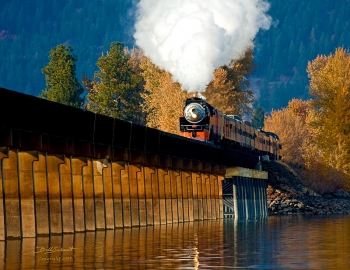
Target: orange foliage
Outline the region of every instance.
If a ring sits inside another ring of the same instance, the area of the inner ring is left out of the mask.
[[[350,109],[350,55],[344,48],[338,48],[335,53],[328,56],[319,56],[313,61],[308,64],[308,71],[310,79],[310,93],[313,98],[310,109],[310,113],[307,121],[309,132],[313,135],[308,148],[309,153],[306,153],[311,157],[315,155],[327,170],[333,170],[339,174],[337,178],[342,179],[350,191]],[[308,167],[312,168],[315,162],[308,157]],[[333,175],[329,181],[336,179]],[[347,181],[344,180],[344,175],[347,175]]]
[[[307,114],[308,102],[296,99],[289,102],[288,107],[281,110],[271,112],[271,116],[266,117],[265,120],[264,130],[273,132],[278,134],[282,148],[281,154],[284,161],[293,164],[303,164],[304,162],[302,154],[304,150],[303,147],[303,143],[309,136],[308,132],[305,125],[305,119]]]
[[[246,113],[252,113],[252,103],[255,101],[254,96],[252,91],[248,89],[250,85],[248,78],[255,68],[255,64],[253,62],[253,52],[251,48],[248,48],[246,52],[242,55],[240,59],[233,61],[227,66],[220,67],[214,71],[214,79],[209,84],[204,94],[208,103],[209,103],[221,111],[226,114],[234,114],[242,116]]]
[[[177,134],[179,133],[179,118],[183,113],[183,109],[184,101],[188,94],[182,90],[180,84],[173,82],[171,74],[159,68],[152,63],[148,57],[144,57],[141,62],[142,75],[145,81],[145,91],[142,96],[144,100],[143,109],[147,116],[147,125],[153,128],[156,128],[166,132]]]

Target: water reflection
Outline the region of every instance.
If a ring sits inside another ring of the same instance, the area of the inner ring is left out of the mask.
[[[272,260],[275,264],[284,266],[284,269],[350,269],[350,216],[330,217],[301,217],[290,218],[277,218],[270,222],[268,226],[270,247],[274,251]]]
[[[223,220],[203,221],[146,227],[121,229],[33,238],[0,242],[0,269],[176,269],[316,269],[350,269],[350,217],[270,217],[266,220],[237,222],[230,220]]]

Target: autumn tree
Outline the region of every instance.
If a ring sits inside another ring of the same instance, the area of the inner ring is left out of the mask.
[[[234,114],[242,116],[246,113],[252,113],[252,106],[251,106],[255,99],[253,93],[249,88],[250,87],[249,76],[254,71],[255,65],[253,62],[253,52],[250,47],[238,60],[232,62],[227,66],[221,67],[214,71],[214,79],[209,84],[204,94],[208,102],[221,111],[226,114]]]
[[[72,47],[61,44],[51,50],[49,56],[49,61],[48,65],[43,68],[41,72],[45,75],[46,81],[46,87],[39,95],[39,97],[52,101],[76,107],[81,107],[84,101],[82,97],[80,97],[84,90],[76,77],[76,69],[75,62],[77,61],[77,57],[72,53],[73,51]]]
[[[309,92],[313,99],[311,106],[312,110],[308,124],[312,136],[309,147],[315,149],[314,153],[317,153],[317,158],[322,161],[324,167],[336,170],[348,176],[347,188],[350,188],[350,97],[350,55],[344,48],[338,48],[335,53],[328,56],[321,55],[311,62],[309,62],[307,71],[310,79],[310,87]]]
[[[195,93],[188,93],[182,90],[179,83],[173,82],[171,74],[159,68],[152,63],[149,58],[145,57],[141,63],[142,75],[145,81],[145,91],[142,96],[144,100],[143,110],[147,115],[147,125],[165,131],[177,134],[179,132],[178,119],[183,113],[184,100]],[[254,68],[252,50],[249,48],[241,58],[236,61],[232,61],[229,65],[218,68],[214,73],[214,80],[211,81],[203,95],[208,102],[226,114],[236,114],[241,116],[252,111],[251,107],[254,100],[253,92],[249,88],[249,75],[253,72]]]
[[[133,59],[125,48],[124,45],[118,42],[115,42],[110,45],[110,51],[100,57],[96,63],[100,70],[101,71],[95,72],[93,81],[85,77],[83,82],[88,91],[87,100],[87,109],[97,113],[113,117],[138,123],[142,122],[142,115],[140,108],[142,99],[140,94],[142,87],[142,78],[135,69],[135,67],[137,60]]]
[[[304,164],[303,156],[304,150],[303,146],[305,140],[309,139],[309,134],[305,124],[306,119],[308,111],[308,102],[297,99],[294,99],[289,102],[287,107],[283,109],[279,110],[273,110],[270,116],[265,117],[265,124],[263,129],[278,134],[282,148],[281,152],[283,160],[291,164]]]
[[[179,118],[183,113],[183,109],[184,101],[188,94],[182,90],[180,84],[176,82],[173,82],[171,74],[159,68],[152,63],[149,58],[145,57],[141,60],[142,75],[145,81],[145,91],[142,95],[144,100],[143,109],[147,116],[147,125],[153,128],[156,128],[166,132],[177,134],[179,133]]]

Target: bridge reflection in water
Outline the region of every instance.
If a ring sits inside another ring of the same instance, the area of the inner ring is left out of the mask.
[[[350,261],[348,252],[350,248],[350,216],[316,216],[312,217],[302,216],[286,216],[284,217],[273,217],[251,221],[240,221],[229,219],[211,220],[109,230],[31,238],[14,239],[0,242],[0,269],[72,269],[76,270],[85,269],[168,269],[293,269],[349,269]]]
[[[136,227],[120,229],[60,235],[55,235],[44,237],[16,239],[0,242],[0,265],[0,269],[132,269],[198,269],[199,265],[204,266],[207,262],[211,267],[223,265],[223,247],[224,237],[223,230],[225,220],[200,221],[143,227]]]

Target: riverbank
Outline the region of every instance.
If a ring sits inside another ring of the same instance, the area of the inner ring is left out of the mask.
[[[295,215],[299,214],[306,215],[319,215],[342,214],[350,214],[350,197],[348,193],[341,191],[325,195],[321,195],[308,188],[302,184],[300,175],[295,171],[282,162],[269,162],[264,165],[264,170],[268,171],[269,175],[267,193],[269,215]]]

